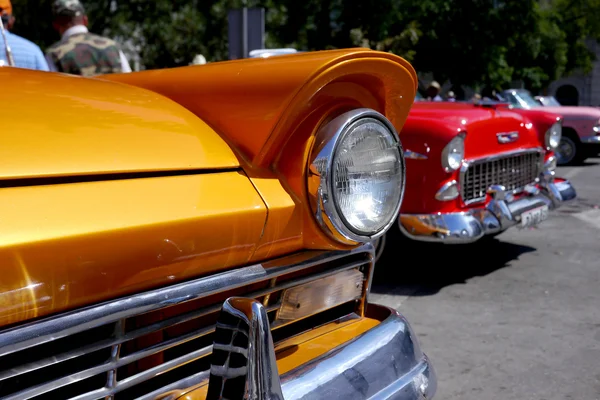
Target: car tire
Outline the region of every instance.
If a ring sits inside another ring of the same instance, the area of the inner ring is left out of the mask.
[[[557,157],[557,165],[577,165],[582,163],[587,157],[582,147],[580,142],[571,135],[563,135],[559,145],[555,152]]]

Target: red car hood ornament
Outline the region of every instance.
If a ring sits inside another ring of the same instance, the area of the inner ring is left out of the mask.
[[[498,133],[496,134],[498,142],[498,143],[503,144],[511,143],[517,141],[519,137],[519,133],[517,131],[514,131],[510,132],[504,132]]]

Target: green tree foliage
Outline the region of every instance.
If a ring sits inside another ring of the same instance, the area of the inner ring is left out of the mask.
[[[561,32],[561,38],[563,39],[565,63],[563,68],[567,71],[571,71],[578,68],[582,68],[586,72],[590,72],[594,56],[586,45],[586,40],[591,39],[600,40],[600,0],[552,0],[543,2],[540,8],[544,15],[548,25],[554,29]]]
[[[595,56],[588,50],[586,39],[600,39],[600,0],[302,0],[98,0],[85,2],[92,31],[114,37],[138,50],[145,69],[187,65],[196,54],[204,54],[209,61],[227,60],[227,11],[242,6],[266,8],[267,47],[294,47],[304,51],[361,46],[397,54],[412,62],[418,71],[431,72],[438,81],[451,80],[454,84],[485,85],[492,87],[505,87],[515,80],[523,80],[530,88],[539,89],[553,79],[576,70],[589,71]],[[35,41],[43,48],[58,40],[58,35],[51,29],[50,0],[21,0],[13,2],[17,21],[15,32]]]

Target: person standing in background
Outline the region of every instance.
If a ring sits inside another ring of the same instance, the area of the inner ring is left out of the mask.
[[[55,0],[52,5],[53,27],[61,36],[61,40],[48,48],[46,52],[46,57],[50,70],[84,76],[92,76],[102,74],[125,72],[131,72],[130,66],[125,56],[116,43],[111,39],[90,33],[87,28],[88,20],[84,7],[79,0]]]
[[[38,70],[48,71],[49,68],[40,47],[28,40],[10,32],[15,22],[15,18],[12,13],[12,5],[10,0],[0,0],[0,10],[2,21],[4,25],[7,42],[12,51],[15,67]],[[8,65],[5,51],[0,51],[0,59],[4,65]],[[6,46],[6,43],[2,43],[2,47]]]
[[[439,94],[441,90],[441,88],[440,84],[436,81],[432,81],[429,85],[426,90],[427,100],[430,101],[443,101],[442,97]]]

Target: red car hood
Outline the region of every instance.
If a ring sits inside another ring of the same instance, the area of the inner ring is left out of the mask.
[[[496,112],[493,108],[479,107],[472,104],[466,103],[436,102],[415,102],[412,107],[409,115],[416,117],[429,117],[454,123],[465,125],[495,117]],[[523,118],[514,113],[512,117]]]
[[[439,131],[437,136],[444,135],[448,141],[461,130],[467,130],[467,135],[465,145],[465,155],[466,159],[483,157],[495,154],[530,148],[537,148],[542,146],[540,139],[530,120],[520,113],[513,112],[507,108],[485,107],[467,103],[433,102],[415,102],[409,114],[408,129],[401,134],[401,140],[416,131],[412,125],[421,124],[428,120],[445,123],[448,129],[444,131]],[[518,139],[513,142],[503,144],[499,142],[497,134],[518,132]]]

